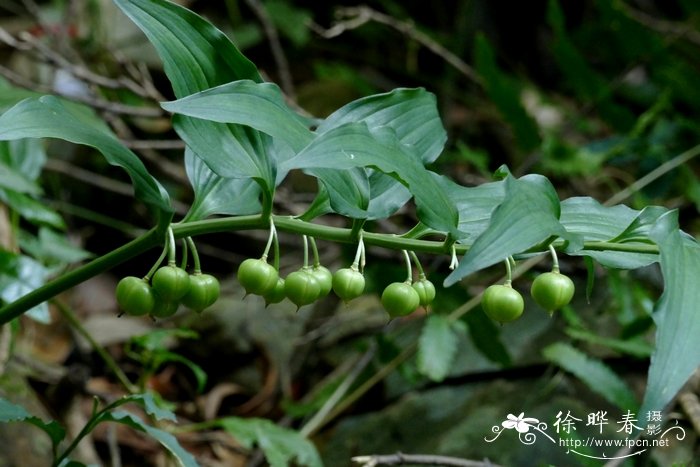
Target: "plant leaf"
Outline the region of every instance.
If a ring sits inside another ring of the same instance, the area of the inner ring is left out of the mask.
[[[65,429],[54,420],[46,422],[39,418],[30,414],[23,406],[15,404],[1,397],[0,398],[0,423],[14,422],[21,421],[29,423],[36,426],[44,431],[51,439],[54,450],[65,437]]]
[[[566,334],[574,339],[580,340],[595,345],[607,347],[613,350],[640,358],[646,358],[650,356],[654,350],[652,346],[642,339],[620,339],[603,337],[594,332],[587,330],[570,327],[565,330]]]
[[[700,275],[700,245],[678,229],[678,211],[670,211],[659,218],[650,235],[660,248],[660,263],[665,285],[663,293],[656,305],[652,317],[657,327],[656,334],[655,350],[651,358],[647,386],[641,411],[662,410],[670,402],[700,363],[700,348],[697,344],[697,337],[700,333],[700,288],[697,284],[697,280]]]
[[[186,172],[194,191],[194,201],[187,214],[185,220],[192,221],[206,218],[214,214],[231,215],[242,215],[258,213],[261,209],[259,198],[260,194],[260,186],[252,180],[225,178],[218,175],[209,169],[201,158],[196,155],[187,147],[185,153],[185,164]]]
[[[30,257],[5,251],[0,251],[0,298],[7,303],[11,303],[41,286],[45,283],[51,272],[40,263]],[[27,312],[28,316],[37,321],[43,323],[50,323],[51,319],[49,312],[47,303],[44,302],[31,309]]]
[[[228,417],[218,420],[218,424],[246,448],[251,449],[257,444],[263,452],[271,467],[285,467],[291,464],[312,467],[321,467],[322,463],[315,446],[308,440],[293,430],[281,427],[266,419],[256,418],[245,419],[236,417]]]
[[[529,175],[516,179],[509,175],[505,180],[505,199],[493,212],[488,227],[474,242],[461,261],[459,265],[444,281],[444,286],[450,286],[469,274],[502,261],[511,255],[522,252],[540,243],[553,236],[557,236],[567,239],[576,239],[573,235],[569,234],[559,222],[560,207],[557,194],[549,181],[545,177],[538,175]]]
[[[456,234],[457,213],[448,196],[415,155],[407,152],[397,139],[396,135],[391,129],[383,127],[371,131],[365,122],[344,124],[322,133],[314,141],[295,156],[281,164],[282,170],[289,170],[293,168],[327,168],[339,170],[346,170],[358,167],[373,167],[396,177],[406,185],[415,198],[419,217],[423,223],[436,230]]]
[[[259,83],[263,81],[254,64],[247,59],[223,33],[198,15],[176,4],[162,0],[114,0],[118,5],[146,35],[157,51],[163,63],[164,69],[172,85],[176,97],[180,98],[237,80],[250,80]],[[238,125],[219,123],[177,114],[172,121],[178,134],[197,155],[218,175],[229,178],[251,178],[260,182],[271,195],[275,185],[276,177],[273,157],[266,152],[271,146],[258,131]]]
[[[57,212],[41,202],[27,195],[24,195],[16,192],[0,190],[0,199],[7,204],[10,208],[18,213],[23,219],[36,225],[46,225],[63,231],[66,227],[63,219]]]
[[[291,110],[286,104],[278,86],[271,83],[259,83],[249,80],[243,80],[225,84],[190,95],[175,101],[162,103],[161,106],[166,110],[176,113],[210,121],[245,125],[286,142],[296,153],[312,141],[313,135],[305,121]]]
[[[426,320],[422,329],[418,344],[417,362],[418,370],[433,381],[438,382],[442,381],[449,373],[457,351],[458,337],[450,321],[445,317],[438,314],[430,314]]]
[[[91,146],[101,152],[110,164],[123,168],[131,178],[136,197],[154,209],[159,216],[158,225],[162,227],[169,223],[173,212],[168,194],[156,179],[150,174],[137,156],[123,145],[111,134],[103,130],[83,113],[79,113],[72,107],[64,106],[58,98],[51,96],[44,96],[38,99],[28,99],[20,102],[0,116],[0,141],[13,140],[23,138],[59,138],[73,143]]]
[[[545,358],[565,370],[573,374],[586,384],[592,391],[597,393],[611,403],[624,410],[637,410],[638,404],[634,395],[625,382],[618,377],[612,370],[600,361],[592,358],[568,344],[559,342],[548,346],[542,351]]]
[[[137,416],[128,412],[120,410],[114,410],[103,414],[100,421],[111,421],[126,425],[147,434],[157,441],[170,452],[179,463],[184,467],[198,467],[199,465],[193,455],[184,449],[173,435],[165,431],[146,424]]]

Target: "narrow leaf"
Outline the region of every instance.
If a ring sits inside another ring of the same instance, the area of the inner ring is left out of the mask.
[[[11,303],[43,285],[49,276],[50,271],[40,263],[28,256],[16,254],[4,251],[0,251],[0,299],[7,303]],[[45,302],[30,309],[26,315],[37,321],[45,324],[51,321],[47,303]]]
[[[678,211],[670,211],[659,218],[650,235],[660,248],[660,263],[665,285],[663,294],[657,303],[652,316],[657,328],[656,335],[656,348],[652,356],[642,411],[661,410],[668,404],[700,364],[700,347],[697,343],[697,339],[700,334],[700,287],[696,284],[700,273],[700,245],[678,229]]]
[[[458,337],[453,328],[450,321],[443,316],[436,314],[430,314],[426,320],[422,329],[418,344],[417,363],[419,371],[433,381],[438,382],[442,381],[448,375],[456,354],[458,341]]]
[[[185,149],[185,166],[186,172],[194,191],[194,201],[187,214],[186,220],[191,221],[203,219],[215,214],[230,215],[242,215],[258,213],[261,209],[260,200],[260,187],[255,181],[243,178],[235,179],[222,177],[213,172],[205,163],[188,148]]]
[[[296,465],[312,467],[321,467],[322,463],[315,446],[308,440],[293,430],[281,427],[266,419],[256,418],[245,419],[236,417],[229,417],[218,420],[219,425],[239,442],[248,449],[252,449],[254,445],[259,445],[271,467],[285,467],[291,465]]]
[[[508,176],[505,180],[505,199],[493,212],[488,228],[476,239],[457,267],[444,281],[444,286],[450,286],[469,274],[502,261],[511,255],[522,252],[533,246],[538,244],[553,236],[569,239],[573,238],[559,222],[559,201],[555,190],[545,177],[537,175],[528,175],[518,179]]]
[[[248,80],[229,83],[188,96],[178,100],[161,104],[165,110],[180,114],[221,123],[234,123],[248,126],[286,142],[294,151],[299,151],[313,139],[313,135],[304,121],[287,106],[280,90],[274,83],[258,83]]]
[[[27,422],[43,430],[50,438],[55,449],[65,436],[65,429],[54,420],[46,422],[39,418],[30,414],[23,406],[15,404],[1,397],[0,398],[0,423],[15,422]]]
[[[624,410],[637,410],[638,404],[634,395],[625,382],[618,377],[611,369],[598,360],[589,357],[580,351],[565,343],[556,343],[544,348],[543,353],[544,357],[577,377],[587,385],[592,391],[597,393],[611,403]]]
[[[173,212],[167,192],[147,170],[138,157],[118,141],[113,135],[101,130],[94,124],[87,121],[85,116],[62,104],[60,100],[52,96],[45,96],[38,99],[28,99],[21,102],[0,116],[0,140],[11,140],[23,138],[59,138],[73,143],[91,146],[101,152],[110,164],[123,168],[131,178],[136,197],[154,209],[159,215],[161,223],[168,223]]]
[[[318,136],[313,142],[294,157],[284,162],[281,167],[284,171],[294,168],[326,168],[345,170],[357,167],[372,167],[397,177],[406,185],[415,198],[419,217],[423,223],[437,230],[456,234],[457,213],[452,203],[447,195],[414,154],[405,151],[398,141],[394,132],[389,128],[376,129],[371,132],[366,123],[348,123],[332,129]]]
[[[184,449],[173,435],[165,431],[146,424],[137,416],[128,412],[119,410],[104,413],[100,421],[110,421],[119,423],[133,428],[147,434],[151,437],[156,440],[171,453],[176,460],[184,467],[198,467],[199,465],[193,455]]]

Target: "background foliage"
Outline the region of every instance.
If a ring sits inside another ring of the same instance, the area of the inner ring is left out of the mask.
[[[224,279],[227,296],[201,318],[185,313],[158,323],[117,319],[112,297],[114,278],[149,269],[155,251],[77,288],[57,302],[31,311],[43,324],[24,319],[3,337],[4,384],[3,392],[24,397],[14,402],[41,410],[36,395],[69,426],[87,418],[86,394],[118,396],[123,390],[92,347],[79,338],[68,316],[76,316],[88,333],[126,372],[170,402],[182,420],[217,420],[184,438],[190,449],[213,462],[261,462],[253,452],[257,444],[271,461],[293,455],[312,466],[316,456],[293,431],[272,429],[268,420],[312,434],[325,465],[348,465],[351,455],[411,450],[522,465],[532,461],[532,447],[503,449],[482,440],[508,413],[527,412],[550,421],[559,410],[582,414],[603,409],[617,414],[643,395],[654,328],[650,310],[662,291],[656,266],[628,272],[593,266],[578,257],[562,258],[562,269],[577,280],[577,300],[552,321],[531,304],[523,320],[497,328],[477,308],[453,321],[444,318],[500,276],[502,270],[490,267],[439,293],[434,313],[388,324],[372,293],[348,309],[330,299],[298,313],[243,297],[232,275],[243,258],[260,255],[263,232],[209,235],[201,248],[206,269]],[[351,100],[400,87],[421,86],[436,94],[448,148],[430,167],[464,185],[481,185],[504,163],[516,176],[534,172],[549,177],[561,198],[590,196],[604,204],[626,203],[635,210],[652,204],[679,210],[681,228],[696,237],[700,187],[697,180],[698,96],[698,2],[520,2],[443,2],[426,9],[422,3],[383,1],[360,8],[282,0],[251,2],[190,2],[186,4],[225,31],[262,72],[233,63],[235,77],[275,81],[292,101],[311,115],[324,117]],[[161,190],[185,204],[174,204],[177,220],[194,198],[185,174],[205,179],[212,174],[184,153],[175,133],[192,119],[171,120],[156,106],[197,90],[231,80],[223,75],[203,84],[196,70],[166,69],[139,32],[109,1],[3,4],[4,45],[0,105],[3,111],[22,98],[51,91],[90,105],[95,111],[68,107],[84,133],[99,132],[106,122],[164,185],[151,187],[147,199],[167,213]],[[89,148],[24,141],[0,143],[1,254],[0,296],[6,303],[77,261],[108,252],[156,223],[142,206],[133,203],[126,177]],[[125,464],[163,455],[151,445],[96,430],[83,461],[119,456]],[[294,173],[279,188],[274,212],[301,214],[311,202],[317,186],[310,178]],[[698,454],[692,418],[682,404],[675,407],[690,437],[671,449],[646,452],[647,464],[688,461]],[[371,248],[367,274],[373,292],[403,275],[399,256]],[[415,223],[414,212],[404,208],[392,219],[376,221],[376,230],[399,233]],[[561,210],[580,224],[603,208],[572,198]],[[333,244],[322,244],[322,261],[335,269],[351,261],[352,252]],[[300,266],[299,239],[283,236],[282,268],[288,272]],[[175,333],[153,348],[134,337],[179,327],[194,329],[199,337]],[[256,188],[229,181],[230,186],[209,185],[204,189],[240,192],[239,201],[257,199]],[[255,165],[223,169],[244,171],[270,185],[280,175]],[[433,281],[447,275],[448,257],[425,258]],[[224,212],[221,206],[208,206],[198,193],[198,215]],[[556,450],[543,454],[554,465],[573,461]],[[112,158],[128,168],[142,163],[116,151]],[[342,385],[349,395],[338,407],[328,402]],[[112,88],[67,66],[109,77]],[[524,292],[541,264],[515,283]],[[191,73],[171,87],[164,74]],[[147,351],[168,348],[155,366]],[[204,435],[210,432],[234,435],[214,443]],[[495,185],[482,185],[487,197],[498,196]],[[332,409],[327,419],[313,417],[324,406]],[[339,19],[363,19],[363,25],[335,22]],[[203,374],[207,375],[204,393],[196,393]],[[692,277],[675,286],[692,290]],[[660,213],[649,208],[646,219],[656,219]],[[614,215],[630,215],[619,207]]]

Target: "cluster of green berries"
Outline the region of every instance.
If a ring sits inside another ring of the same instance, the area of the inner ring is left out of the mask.
[[[356,264],[332,273],[322,265],[306,266],[289,274],[284,278],[280,277],[278,271],[264,259],[251,259],[244,260],[238,269],[237,278],[247,293],[262,296],[267,304],[278,303],[287,298],[298,307],[310,304],[328,295],[331,290],[346,303],[362,295],[365,289],[365,279]],[[411,281],[392,283],[384,290],[381,301],[387,312],[393,317],[406,315],[414,311],[420,306],[428,306],[435,298],[435,286],[422,275],[419,280],[411,284]]]
[[[573,297],[575,290],[574,282],[556,269],[550,272],[544,273],[535,278],[530,289],[531,295],[535,302],[551,314],[569,303]],[[508,280],[505,284],[492,285],[485,290],[481,300],[482,309],[492,319],[501,323],[513,321],[519,318],[524,310],[524,301],[520,293],[512,287]]]
[[[191,274],[172,263],[156,270],[151,279],[128,276],[120,280],[116,289],[116,300],[122,311],[128,315],[137,316],[149,315],[155,318],[164,318],[174,315],[181,303],[193,311],[200,312],[211,305],[218,299],[220,291],[219,282],[214,276],[197,271]]]

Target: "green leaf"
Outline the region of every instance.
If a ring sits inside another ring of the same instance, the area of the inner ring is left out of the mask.
[[[37,195],[41,193],[41,188],[32,181],[28,179],[22,174],[16,171],[8,165],[0,161],[0,189],[11,190],[20,193]]]
[[[68,264],[78,262],[93,256],[92,254],[73,244],[67,239],[65,235],[60,234],[53,230],[42,226],[37,237],[24,232],[20,232],[20,246],[23,251],[47,264]]]
[[[406,151],[406,147],[400,144],[393,130],[385,127],[375,129],[372,132],[364,121],[359,123],[347,123],[320,134],[313,142],[294,157],[282,163],[281,168],[286,171],[295,168],[327,168],[341,170],[346,170],[358,167],[373,167],[398,178],[406,185],[415,198],[419,217],[422,222],[430,227],[440,231],[456,234],[457,213],[449,198],[415,154]]]
[[[512,365],[512,359],[506,347],[503,343],[501,337],[501,326],[497,326],[494,321],[487,317],[485,313],[467,313],[462,319],[466,321],[471,340],[478,350],[486,357],[490,360],[503,366],[508,367]]]
[[[337,110],[322,122],[317,129],[317,133],[323,133],[346,124],[365,122],[370,130],[387,127],[393,130],[400,143],[410,152],[414,152],[425,165],[435,161],[442,151],[446,139],[446,135],[437,108],[435,96],[421,88],[407,89],[402,88],[386,93],[373,95],[353,101]],[[397,180],[389,175],[364,168],[357,171],[333,171],[321,169],[310,169],[305,172],[320,179],[328,190],[320,196],[328,195],[332,206],[335,212],[354,218],[371,220],[385,218],[392,214],[407,202],[411,197],[411,192]],[[332,188],[343,186],[351,187],[357,185],[354,189],[341,190]]]
[[[176,415],[170,410],[163,407],[159,402],[160,399],[155,397],[153,393],[147,392],[145,393],[128,395],[121,398],[118,405],[121,405],[132,402],[137,403],[143,407],[146,411],[146,412],[157,420],[168,420],[174,422],[177,420]]]
[[[314,445],[296,431],[281,427],[266,419],[256,418],[245,419],[236,417],[227,417],[218,420],[218,424],[231,435],[247,449],[251,449],[257,444],[262,451],[271,467],[285,467],[293,464],[302,466],[315,467],[322,467],[322,462]]]
[[[444,281],[444,286],[450,286],[469,274],[502,261],[509,256],[522,252],[554,236],[576,240],[574,236],[570,235],[559,222],[560,209],[558,196],[551,184],[545,177],[538,175],[528,175],[518,179],[508,176],[505,180],[505,200],[494,210],[488,227],[474,242],[461,261],[459,265]]]
[[[437,314],[430,314],[426,320],[422,329],[418,344],[417,362],[418,370],[433,381],[438,382],[442,381],[449,373],[457,351],[458,337],[452,325],[452,322],[445,317]]]
[[[165,102],[160,105],[168,111],[201,119],[222,123],[234,123],[248,126],[286,142],[294,151],[299,151],[313,139],[313,134],[309,129],[305,121],[291,110],[286,104],[278,86],[271,83],[257,83],[248,79],[225,84],[170,102]]]
[[[27,221],[36,225],[44,225],[52,227],[59,230],[64,230],[66,226],[62,217],[54,210],[49,207],[45,204],[29,196],[14,192],[0,190],[0,200],[7,204],[9,207]]]
[[[172,85],[176,97],[180,98],[237,80],[251,80],[258,83],[263,81],[255,65],[246,58],[223,33],[198,15],[178,5],[162,0],[114,0],[118,5],[146,35],[157,51],[163,63],[164,69]],[[272,156],[266,152],[272,145],[259,132],[239,125],[218,123],[176,114],[172,121],[178,134],[197,155],[218,175],[229,178],[251,178],[260,181],[271,194],[275,186],[276,176]]]
[[[49,437],[55,450],[58,445],[65,437],[65,429],[54,420],[46,422],[39,418],[30,414],[25,408],[0,397],[0,423],[14,422],[21,421],[29,423],[43,430]]]
[[[260,186],[252,180],[225,178],[218,175],[209,169],[205,163],[188,148],[185,149],[185,167],[188,178],[194,190],[194,201],[187,214],[185,220],[192,221],[206,218],[214,214],[231,215],[243,215],[261,212],[260,198]]]
[[[459,214],[459,222],[458,226],[460,243],[471,244],[488,227],[494,210],[502,203],[505,196],[505,182],[501,181],[481,184],[475,187],[465,187],[458,184],[446,177],[433,174],[455,205]]]
[[[13,169],[20,173],[29,180],[35,181],[41,173],[47,158],[43,142],[39,140],[28,138],[0,142],[0,160]]]
[[[591,358],[575,348],[565,343],[554,343],[543,350],[544,357],[577,377],[587,385],[592,391],[597,393],[611,403],[624,410],[637,410],[638,404],[634,395],[625,382],[616,375],[612,370],[599,360]]]
[[[85,114],[63,105],[59,99],[52,96],[45,96],[38,99],[28,99],[21,102],[0,116],[0,140],[13,140],[23,138],[56,138],[93,147],[101,152],[109,163],[123,168],[130,175],[135,191],[136,197],[154,209],[159,215],[159,226],[169,223],[173,213],[168,194],[155,178],[150,175],[144,165],[136,155],[121,144],[112,134],[97,129],[97,125],[87,118]]]
[[[199,465],[194,456],[184,449],[173,435],[165,431],[146,424],[137,416],[128,412],[119,410],[109,412],[105,412],[99,421],[110,421],[122,424],[130,427],[147,434],[158,442],[169,451],[182,467],[198,467]]]
[[[700,273],[700,245],[678,229],[678,211],[670,211],[658,219],[657,223],[651,231],[650,236],[659,245],[661,271],[664,278],[664,291],[656,306],[652,316],[657,328],[656,335],[656,348],[652,356],[642,410],[662,410],[673,398],[700,363],[700,348],[697,344],[697,339],[700,334],[700,288],[697,283]]]
[[[116,5],[141,29],[156,49],[163,62],[164,69],[172,85],[175,95],[179,98],[213,87],[236,80],[248,79],[258,82],[263,81],[254,64],[243,55],[239,51],[226,35],[197,14],[174,3],[163,0],[114,0]]]
[[[50,271],[37,261],[27,256],[20,255],[5,251],[0,251],[0,298],[7,303],[13,302],[44,284],[49,276]],[[31,309],[27,312],[27,316],[41,323],[49,323],[51,319],[49,312],[47,303],[45,302]]]
[[[623,205],[619,205],[608,207],[602,205],[590,197],[575,197],[562,201],[560,221],[569,233],[580,235],[587,241],[629,242],[633,240],[646,240],[647,244],[652,242],[648,239],[648,228],[650,219],[656,219],[660,213],[659,208],[647,208],[641,211],[637,211]],[[582,250],[575,248],[569,248],[566,253],[573,256],[584,255],[593,258],[604,266],[622,269],[635,269],[649,265],[658,260],[658,255],[654,254],[611,251],[602,251]]]

